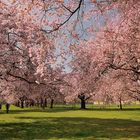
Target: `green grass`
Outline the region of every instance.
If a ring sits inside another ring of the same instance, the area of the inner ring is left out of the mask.
[[[53,109],[47,109],[44,111],[40,109],[34,109],[36,108],[28,109],[22,109],[12,106],[9,114],[5,114],[4,110],[0,111],[0,140],[116,140],[114,139],[123,140],[140,140],[140,113],[139,106],[126,106],[124,110],[121,111],[114,107],[109,107],[105,109],[101,109],[98,107],[92,107],[91,109],[83,110],[78,110],[77,107],[73,109],[70,107],[65,107],[60,106]]]

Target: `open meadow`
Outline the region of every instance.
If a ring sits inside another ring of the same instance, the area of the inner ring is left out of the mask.
[[[23,109],[12,106],[9,114],[6,114],[3,106],[3,110],[0,111],[0,140],[97,140],[109,140],[107,139],[114,140],[116,139],[121,140],[140,140],[140,110],[139,106],[133,106],[125,107],[123,111],[113,107],[102,109],[95,107],[89,109],[83,110],[78,109],[78,107],[74,108],[68,107],[62,107],[58,106],[52,109],[47,109],[43,110],[35,108],[27,108]]]

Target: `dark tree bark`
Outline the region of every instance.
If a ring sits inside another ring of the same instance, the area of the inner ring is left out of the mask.
[[[51,108],[53,108],[54,100],[55,99],[51,99],[50,109]]]
[[[63,104],[66,105],[66,101],[64,99]]]
[[[6,113],[9,113],[10,104],[7,103],[6,106]]]
[[[44,104],[44,102],[42,98],[40,100],[40,105],[42,109],[45,109]]]
[[[34,100],[30,100],[29,102],[29,106],[32,107],[36,104],[35,103]]]
[[[2,109],[2,104],[0,104],[0,109]]]
[[[17,107],[20,107],[20,101],[17,102]]]
[[[78,96],[78,97],[81,101],[81,109],[86,109],[86,99],[84,94],[83,93],[79,95]]]
[[[121,111],[123,109],[122,106],[122,101],[120,97],[119,102],[119,106]]]
[[[86,103],[84,99],[81,99],[81,109],[86,109]]]
[[[35,103],[33,99],[32,104],[32,106],[35,106]]]
[[[41,31],[43,31],[48,34],[58,30],[70,20],[75,13],[79,11],[82,5],[82,2],[85,0],[79,0],[79,3],[77,7],[72,11],[67,7],[65,5],[61,5],[70,12],[70,14],[66,20],[65,20],[61,23],[55,28],[54,28],[51,30],[46,30],[42,29]]]
[[[81,109],[86,109],[86,100],[88,100],[91,96],[91,95],[87,97],[86,97],[84,93],[82,93],[78,95],[78,97],[81,101]]]
[[[44,106],[47,107],[47,99],[45,97]]]
[[[24,108],[24,102],[25,101],[21,100],[21,108]]]

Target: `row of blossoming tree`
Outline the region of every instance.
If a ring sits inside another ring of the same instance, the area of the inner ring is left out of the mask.
[[[54,102],[70,102],[80,100],[81,102],[81,108],[86,108],[85,104],[87,100],[95,101],[99,100],[108,103],[119,103],[121,110],[123,101],[140,101],[140,50],[140,1],[136,0],[69,0],[5,0],[1,0],[0,5],[0,102],[6,104],[8,113],[9,104],[15,104],[22,107],[27,106],[32,106],[36,105],[45,108],[47,105],[47,101],[49,100],[52,108]]]

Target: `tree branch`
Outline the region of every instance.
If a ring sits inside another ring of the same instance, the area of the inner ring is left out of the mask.
[[[73,11],[72,11],[65,6],[63,5],[71,14],[70,15],[65,21],[60,24],[55,28],[51,30],[48,30],[42,29],[40,30],[48,34],[49,33],[51,33],[55,31],[59,30],[59,28],[66,24],[71,18],[80,8],[82,4],[83,0],[80,0],[79,3],[78,7]]]

